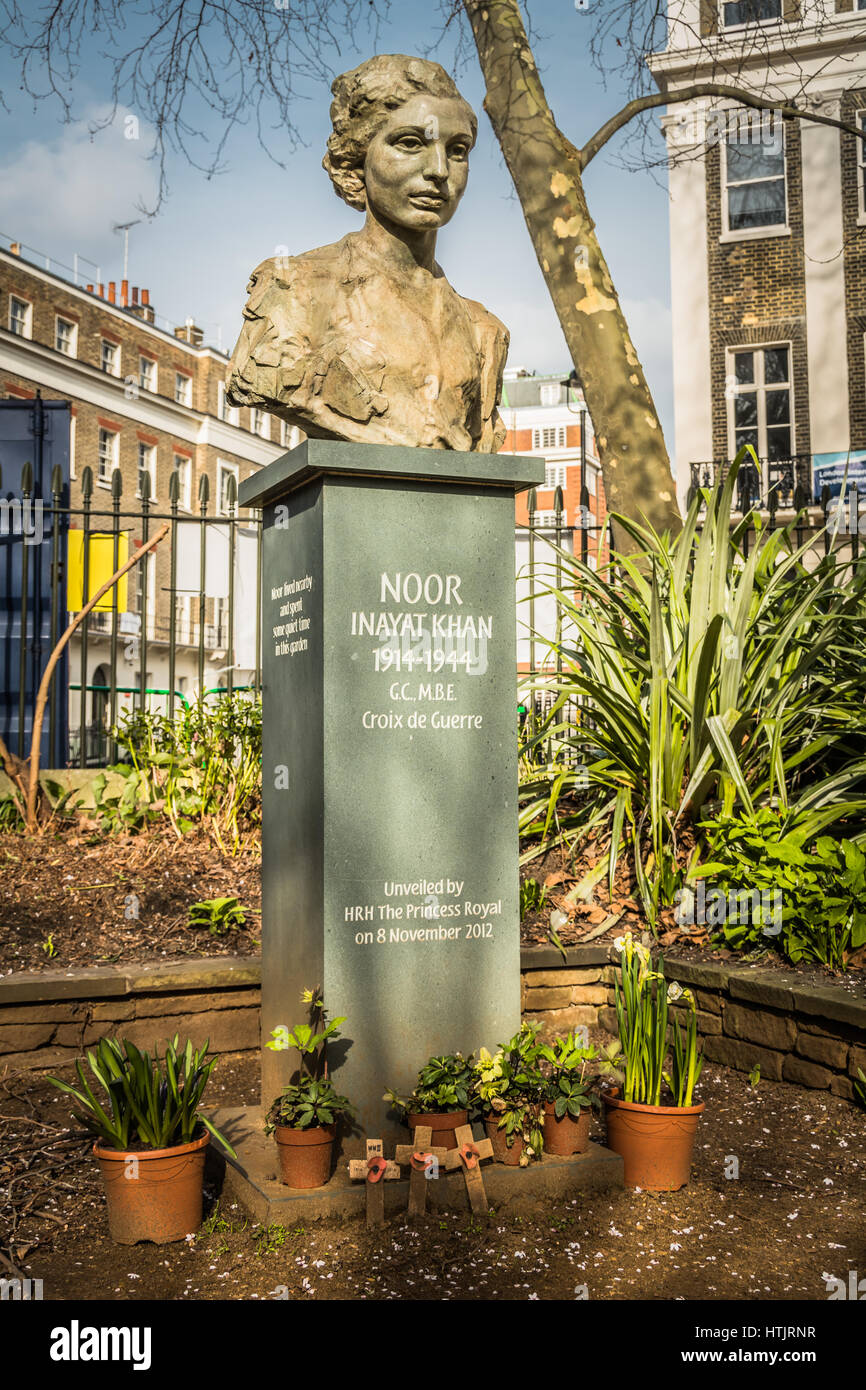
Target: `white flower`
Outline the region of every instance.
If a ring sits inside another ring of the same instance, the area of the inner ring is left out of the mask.
[[[683,997],[684,992],[681,986],[675,981],[674,981],[669,984],[667,991],[667,997],[670,1002],[674,1002]]]

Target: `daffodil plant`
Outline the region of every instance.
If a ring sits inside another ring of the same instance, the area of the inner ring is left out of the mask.
[[[660,1106],[662,1082],[670,1089],[675,1107],[692,1106],[694,1089],[703,1066],[703,1056],[698,1052],[696,1006],[692,992],[665,980],[663,957],[658,957],[658,969],[653,970],[650,950],[629,933],[613,942],[620,957],[619,978],[613,977],[619,1036],[624,1056],[623,1100],[630,1103]],[[672,1039],[670,1071],[665,1070],[669,1046],[669,1005],[682,1000],[688,1010],[686,1027],[682,1031],[678,1017],[673,1019],[671,1029]]]

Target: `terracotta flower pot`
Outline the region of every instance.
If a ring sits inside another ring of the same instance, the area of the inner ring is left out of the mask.
[[[98,1162],[106,1192],[110,1237],[114,1242],[129,1245],[145,1240],[160,1244],[183,1240],[186,1235],[198,1231],[202,1218],[204,1166],[210,1135],[206,1132],[202,1137],[189,1143],[158,1150],[118,1151],[95,1144],[93,1150]]]
[[[419,1125],[426,1126],[432,1129],[432,1146],[453,1149],[458,1148],[455,1130],[468,1123],[468,1110],[443,1113],[408,1113],[407,1122],[414,1139],[414,1129]]]
[[[623,1157],[625,1185],[652,1191],[673,1191],[685,1186],[689,1180],[692,1155],[698,1123],[704,1104],[688,1107],[660,1107],[626,1102],[619,1099],[619,1091],[603,1095],[606,1110],[608,1147]]]
[[[555,1102],[544,1102],[543,1137],[543,1149],[545,1153],[560,1156],[567,1156],[585,1152],[589,1144],[590,1110],[582,1107],[578,1118],[574,1118],[567,1113],[560,1118],[555,1117]]]
[[[330,1179],[333,1148],[337,1128],[334,1122],[330,1125],[299,1130],[284,1126],[276,1126],[275,1133],[280,1162],[281,1181],[290,1188],[307,1189],[324,1186]]]
[[[504,1128],[499,1128],[499,1116],[494,1114],[485,1118],[484,1122],[486,1134],[493,1146],[493,1155],[494,1161],[510,1166],[518,1166],[525,1146],[521,1134],[515,1134],[511,1147],[508,1146],[506,1133]]]

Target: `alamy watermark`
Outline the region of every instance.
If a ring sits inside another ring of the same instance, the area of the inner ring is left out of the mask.
[[[0,498],[0,536],[12,536],[23,537],[25,546],[33,546],[41,544],[44,535],[43,522],[43,503],[41,499]]]
[[[855,535],[866,537],[866,512],[860,512],[860,503],[864,494],[851,488],[846,498],[841,496],[830,501],[826,514],[826,523],[829,528],[834,528],[842,534]]]
[[[674,895],[675,919],[679,926],[701,924],[712,926],[723,926],[726,922],[734,924],[760,924],[763,936],[777,936],[781,933],[783,903],[781,889],[763,890],[743,888],[726,890],[710,887],[701,879],[696,889],[686,888],[677,890]]]
[[[43,1279],[16,1278],[0,1278],[0,1301],[41,1301],[43,1297]]]
[[[783,118],[780,110],[718,110],[693,109],[678,112],[668,124],[667,133],[671,143],[686,145],[716,145],[726,142],[730,144],[757,145],[781,151],[783,139]]]

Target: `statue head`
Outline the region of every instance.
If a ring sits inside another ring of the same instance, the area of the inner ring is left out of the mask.
[[[436,63],[403,55],[379,55],[337,78],[332,86],[333,100],[330,112],[333,127],[323,164],[339,196],[361,212],[369,207],[399,226],[414,230],[434,230],[451,219],[465,188],[469,154],[478,133],[475,115],[443,68]]]

